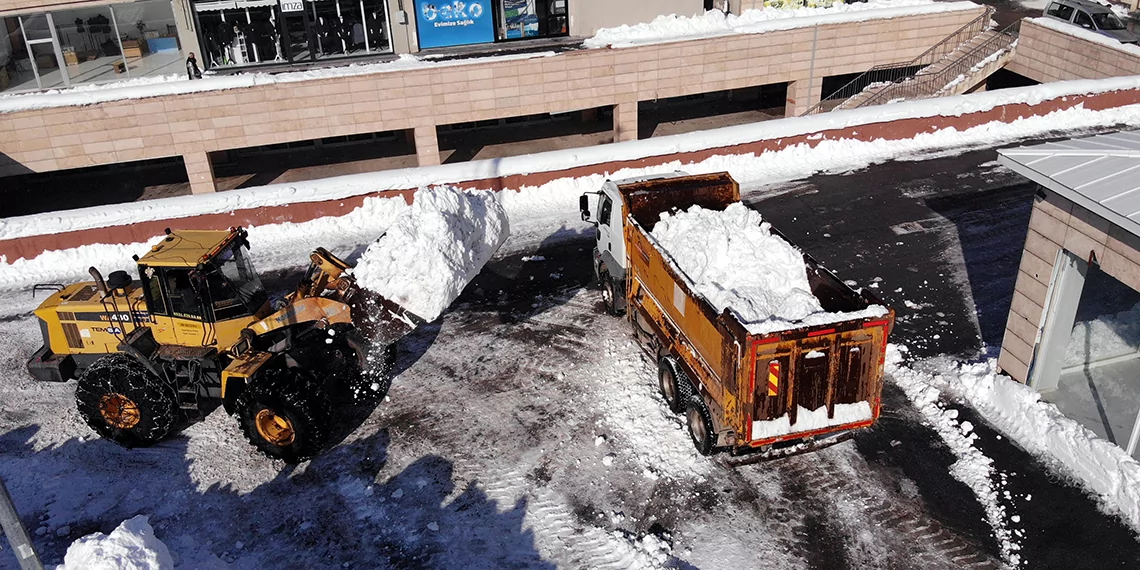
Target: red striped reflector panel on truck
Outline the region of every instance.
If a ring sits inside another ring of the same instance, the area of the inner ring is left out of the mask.
[[[773,360],[769,362],[768,371],[768,396],[775,396],[778,394],[780,371],[780,364],[778,360]]]

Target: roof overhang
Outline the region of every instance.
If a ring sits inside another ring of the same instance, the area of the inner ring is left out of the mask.
[[[999,150],[999,162],[1025,177],[1090,211],[1126,231],[1140,237],[1140,131],[1129,131]]]

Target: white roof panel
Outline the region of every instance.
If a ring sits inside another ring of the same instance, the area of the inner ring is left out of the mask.
[[[1127,131],[1082,138],[999,150],[999,161],[1020,174],[1103,217],[1135,235],[1140,236],[1140,131]]]

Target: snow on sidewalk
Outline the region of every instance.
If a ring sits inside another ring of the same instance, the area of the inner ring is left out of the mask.
[[[901,354],[906,348],[893,346],[888,352],[887,376],[901,387],[959,457],[959,465],[954,466],[954,475],[974,489],[983,505],[1008,562],[1016,560],[1018,530],[1011,531],[1006,521],[1018,522],[1018,517],[997,503],[992,462],[970,443],[972,427],[966,422],[958,422],[954,410],[947,410],[940,400],[944,395],[960,401],[974,409],[994,427],[1031,454],[1044,458],[1046,464],[1071,477],[1096,496],[1106,510],[1116,513],[1135,531],[1140,532],[1140,462],[1130,456],[1120,447],[1101,438],[1042,399],[1035,390],[999,373],[994,359],[976,363],[931,363],[922,371],[903,364]]]
[[[612,47],[617,48],[699,39],[736,34],[753,34],[824,25],[977,9],[978,5],[972,2],[935,2],[931,0],[867,0],[866,2],[838,3],[825,7],[769,8],[744,10],[739,16],[715,10],[692,16],[667,15],[659,16],[651,22],[602,29],[583,43],[588,48]]]

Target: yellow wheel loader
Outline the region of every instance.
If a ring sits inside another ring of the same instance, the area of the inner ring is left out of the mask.
[[[238,417],[246,438],[263,453],[292,463],[317,455],[326,442],[333,414],[330,392],[337,389],[377,402],[387,394],[396,341],[421,322],[396,305],[357,286],[346,263],[320,247],[310,255],[310,265],[294,291],[272,302],[249,259],[247,233],[239,227],[226,231],[169,231],[137,262],[138,280],[123,271],[111,272],[105,281],[96,268],[89,269],[94,281],[52,286],[56,291],[35,310],[45,343],[27,363],[35,379],[60,382],[77,378],[76,399],[79,413],[97,433],[126,447],[151,445],[208,414],[220,405]]]

